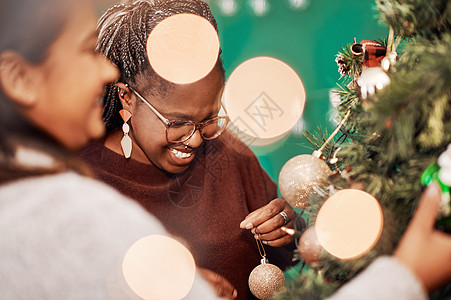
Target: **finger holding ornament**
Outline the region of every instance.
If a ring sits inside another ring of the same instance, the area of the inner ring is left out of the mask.
[[[251,231],[254,234],[258,233],[262,235],[264,240],[271,240],[283,236],[286,232],[282,230],[282,227],[294,228],[294,221],[295,217],[289,218],[287,212],[283,211],[275,215],[270,219],[259,225],[254,227]],[[264,237],[268,236],[268,238]]]
[[[294,228],[294,220],[290,220],[287,224],[284,220],[279,214],[267,221],[252,229],[251,233],[255,235],[259,234],[262,239],[267,240],[273,240],[282,237],[287,233],[282,228]]]
[[[264,235],[261,235],[261,239],[264,244],[269,246],[276,247],[284,246],[289,244],[293,243],[295,239],[294,237],[290,235],[285,233],[284,235],[279,237],[279,238],[274,239],[270,239],[264,240]],[[275,232],[280,232],[283,230],[279,229],[281,230],[279,230]]]
[[[287,245],[294,242],[295,238],[287,233],[286,230],[287,228],[294,229],[294,219],[289,221],[288,223],[283,222],[281,227],[280,219],[282,219],[276,215],[274,218],[268,221],[253,229],[252,231],[255,235],[253,237],[261,239],[264,244],[276,247]]]
[[[273,222],[269,222],[273,225],[269,227],[274,229],[279,228],[285,224],[287,216],[289,221],[295,219],[296,214],[292,207],[282,198],[276,198],[266,205],[250,213],[240,224],[240,228],[247,229],[253,229],[268,221],[270,221],[274,218]],[[268,233],[268,230],[263,231]]]
[[[261,239],[263,243],[273,246],[281,246],[285,245],[294,241],[294,239],[282,228],[293,228],[293,221],[291,221],[285,225],[278,227],[274,229],[274,227],[270,227],[269,221],[256,228],[251,231],[256,239]]]

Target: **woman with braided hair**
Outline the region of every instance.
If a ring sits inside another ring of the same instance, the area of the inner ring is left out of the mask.
[[[104,120],[108,130],[106,138],[88,146],[81,155],[95,171],[99,178],[135,200],[159,219],[171,233],[183,237],[189,245],[198,266],[202,268],[205,276],[216,286],[219,295],[242,299],[255,299],[248,289],[248,277],[253,268],[259,264],[261,259],[254,236],[260,238],[264,244],[270,262],[277,265],[284,271],[291,262],[293,239],[282,230],[281,226],[293,227],[295,212],[285,200],[277,197],[277,187],[260,165],[254,153],[226,130],[227,116],[219,116],[222,92],[225,80],[222,60],[218,57],[215,68],[205,77],[191,84],[176,84],[165,80],[154,71],[148,59],[146,47],[147,40],[154,27],[167,17],[182,13],[189,13],[205,18],[217,30],[217,24],[207,4],[200,0],[157,0],[153,1],[137,1],[112,7],[101,18],[98,27],[99,32],[98,47],[119,69],[120,77],[117,82],[108,86],[104,99]],[[131,138],[131,153],[127,153],[120,144],[125,134]],[[120,111],[126,109],[128,117],[123,121]],[[184,131],[182,139],[172,133]],[[128,124],[126,134],[122,129],[125,120]]]

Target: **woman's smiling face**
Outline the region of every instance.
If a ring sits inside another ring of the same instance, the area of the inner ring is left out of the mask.
[[[47,57],[43,63],[36,66],[38,77],[40,81],[36,93],[37,101],[35,106],[23,110],[36,125],[51,135],[63,145],[70,149],[78,149],[87,143],[90,139],[99,138],[104,134],[104,126],[101,114],[103,108],[99,100],[103,93],[105,84],[114,81],[118,74],[116,68],[101,55],[95,51],[97,37],[96,26],[96,17],[92,7],[87,1],[79,1],[75,6],[59,36],[49,49]]]
[[[132,138],[138,149],[133,148],[132,157],[141,161],[147,160],[158,168],[170,173],[179,173],[185,171],[196,155],[194,151],[202,145],[203,139],[197,130],[191,138],[182,143],[169,143],[166,138],[166,127],[150,108],[134,94],[130,93],[130,98],[132,105],[128,108],[132,114],[130,121]],[[224,83],[224,75],[217,66],[204,78],[194,83],[182,85],[171,85],[171,89],[163,97],[155,96],[155,93],[141,89],[140,86],[149,86],[145,84],[138,84],[143,81],[138,79],[137,91],[167,119],[172,120],[192,121],[198,123],[217,116],[220,110],[221,99]]]

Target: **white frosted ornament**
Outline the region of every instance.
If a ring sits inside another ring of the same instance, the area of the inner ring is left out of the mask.
[[[308,207],[308,195],[316,193],[314,189],[315,187],[319,187],[325,184],[331,174],[331,171],[327,164],[322,160],[311,155],[307,155],[303,154],[292,158],[283,166],[279,175],[279,185],[280,191],[284,199],[292,206],[302,209]]]
[[[273,298],[277,292],[281,291],[285,285],[285,277],[282,271],[276,266],[267,262],[266,258],[263,258],[260,265],[259,265],[253,269],[249,277],[248,283],[251,291],[254,296],[261,300],[269,300]]]
[[[369,96],[373,95],[378,90],[382,89],[390,83],[390,79],[386,72],[380,67],[372,67],[364,70],[361,74],[357,80],[357,83],[360,87],[361,94],[363,99],[365,99]]]

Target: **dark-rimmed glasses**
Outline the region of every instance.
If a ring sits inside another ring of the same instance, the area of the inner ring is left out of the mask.
[[[182,120],[170,120],[166,118],[152,105],[132,87],[127,84],[126,86],[142,101],[146,104],[166,127],[166,138],[169,143],[183,143],[192,137],[197,129],[204,140],[211,140],[216,138],[222,134],[226,128],[228,123],[230,120],[228,116],[219,116],[211,118],[197,124],[190,120],[186,121]],[[221,105],[225,112],[225,108]]]

